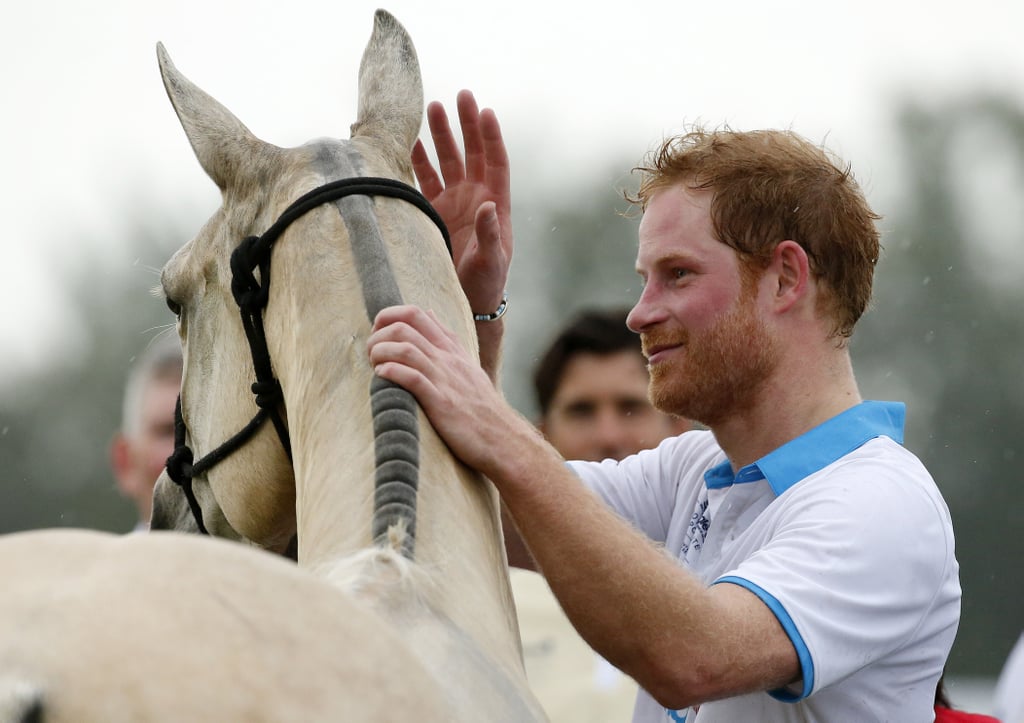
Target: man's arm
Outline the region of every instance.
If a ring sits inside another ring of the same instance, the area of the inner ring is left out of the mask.
[[[413,168],[423,192],[443,217],[453,241],[453,256],[459,279],[474,314],[487,314],[497,310],[504,297],[514,246],[511,221],[510,166],[500,127],[494,112],[488,109],[479,111],[472,93],[464,91],[458,95],[457,108],[467,156],[463,159],[443,105],[431,102],[427,110],[431,138],[438,158],[440,173],[432,165],[423,143],[418,141],[412,153]],[[496,387],[499,383],[504,319],[476,322],[480,363]],[[535,565],[507,510],[502,505],[502,521],[509,564],[535,570]]]
[[[455,267],[473,313],[481,315],[493,313],[499,306],[505,292],[513,250],[511,216],[510,166],[499,123],[491,109],[479,110],[472,92],[464,90],[458,94],[457,106],[465,153],[463,157],[443,106],[435,101],[427,107],[427,118],[441,173],[433,167],[423,143],[418,141],[412,153],[413,167],[422,191],[445,221],[451,237]],[[480,362],[495,384],[498,379],[504,322],[499,319],[476,323],[480,349]]]
[[[593,648],[643,686],[661,703],[672,709],[752,691],[777,688],[795,681],[800,673],[796,652],[775,616],[756,596],[740,586],[724,584],[708,587],[612,512],[584,486],[530,423],[509,406],[477,364],[433,315],[413,306],[387,308],[378,315],[369,342],[369,355],[377,374],[409,389],[455,454],[494,482],[538,564],[571,621]]]

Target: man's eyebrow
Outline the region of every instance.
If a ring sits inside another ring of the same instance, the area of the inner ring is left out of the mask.
[[[646,266],[641,266],[639,257],[635,266],[635,270],[640,273],[646,268],[655,268],[682,264],[683,265],[695,265],[701,262],[700,257],[693,253],[682,251],[665,252],[653,258],[652,258]]]

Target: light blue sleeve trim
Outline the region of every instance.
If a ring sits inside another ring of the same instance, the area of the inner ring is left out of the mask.
[[[810,695],[814,684],[814,666],[810,653],[795,624],[783,606],[776,598],[760,587],[745,579],[735,576],[728,576],[717,579],[714,584],[726,582],[741,586],[753,593],[766,604],[779,621],[797,652],[802,674],[803,684],[803,689],[797,696],[786,689],[779,689],[767,692],[774,698],[783,702],[793,703],[804,699]]]

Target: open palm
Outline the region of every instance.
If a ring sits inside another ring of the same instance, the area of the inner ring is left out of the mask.
[[[496,309],[504,291],[513,252],[510,206],[509,162],[497,118],[491,109],[479,110],[471,91],[461,91],[458,96],[457,104],[466,155],[464,160],[451,128],[446,113],[441,103],[431,103],[427,108],[428,121],[437,156],[440,173],[432,165],[422,142],[417,142],[412,155],[413,166],[422,191],[445,221],[451,236],[455,268],[474,313],[487,313]]]

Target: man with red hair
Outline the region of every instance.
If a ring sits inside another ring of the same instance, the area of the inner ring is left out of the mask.
[[[706,424],[622,461],[566,462],[494,387],[501,330],[495,323],[511,257],[507,156],[495,116],[463,91],[458,106],[467,155],[462,159],[442,107],[432,103],[427,113],[440,164],[440,176],[419,146],[412,159],[422,188],[450,224],[464,288],[479,325],[482,358],[473,358],[431,313],[409,305],[378,313],[367,349],[377,374],[409,389],[455,454],[493,481],[530,551],[572,623],[594,649],[641,685],[633,721],[932,721],[937,684],[957,631],[961,596],[950,515],[930,475],[903,443],[904,405],[863,400],[854,376],[847,342],[867,305],[880,246],[876,219],[848,168],[824,150],[788,131],[695,131],[670,139],[644,164],[637,202],[642,211],[636,267],[644,287],[628,323],[641,337],[651,376],[650,397],[661,410]]]

